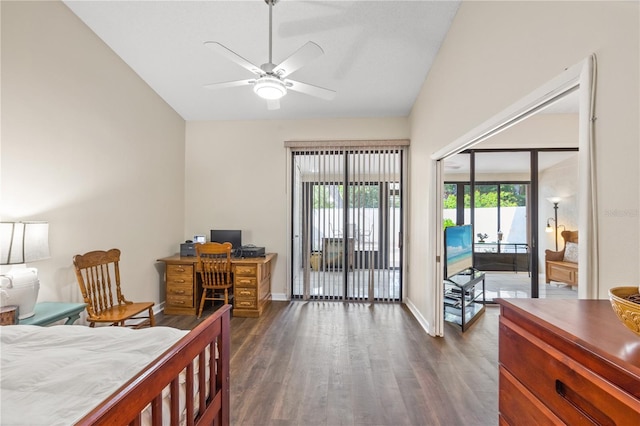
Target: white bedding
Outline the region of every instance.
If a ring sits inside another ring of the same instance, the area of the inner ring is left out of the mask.
[[[71,326],[65,325],[46,327],[21,325],[0,327],[0,424],[5,425],[69,425],[77,421],[187,333],[187,331],[164,327],[155,327],[137,330],[117,327],[90,328],[82,326]]]

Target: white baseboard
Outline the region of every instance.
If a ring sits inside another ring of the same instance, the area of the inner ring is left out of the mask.
[[[436,336],[431,332],[431,328],[429,323],[422,315],[415,306],[409,299],[405,299],[405,303],[410,312],[411,312],[425,332],[431,336]]]
[[[272,293],[272,300],[275,301],[288,301],[290,300],[288,296],[286,294],[282,293]]]

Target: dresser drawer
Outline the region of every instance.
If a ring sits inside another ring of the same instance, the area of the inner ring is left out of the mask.
[[[235,283],[237,286],[256,287],[257,285],[257,279],[253,277],[249,277],[239,276],[235,275]]]
[[[254,265],[236,265],[234,271],[236,276],[249,276],[256,277],[257,267]]]
[[[548,344],[508,320],[500,319],[500,341],[499,358],[502,366],[538,399],[545,401],[545,405],[564,422],[571,424],[640,424],[640,401]]]
[[[242,288],[238,288],[235,292],[234,297],[239,298],[247,299],[247,298],[251,299],[255,299],[257,294],[256,289]]]
[[[501,366],[499,368],[499,412],[501,419],[500,424],[514,425],[523,424],[534,426],[535,425],[545,425],[560,424],[563,422],[556,416],[539,400],[524,387],[520,382]]]
[[[187,296],[171,294],[167,294],[166,300],[166,304],[170,306],[190,308],[194,307],[193,296]]]

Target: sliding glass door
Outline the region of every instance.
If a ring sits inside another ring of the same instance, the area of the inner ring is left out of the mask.
[[[327,149],[306,150],[292,150],[292,269],[292,298],[306,299],[363,300],[401,301],[403,176],[404,147],[348,148],[331,148]]]

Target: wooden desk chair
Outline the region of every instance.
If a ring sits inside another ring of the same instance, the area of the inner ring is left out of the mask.
[[[131,326],[137,328],[156,325],[153,310],[154,302],[135,303],[127,300],[121,291],[119,268],[120,249],[113,249],[106,251],[93,251],[80,255],[74,256],[73,261],[75,267],[77,280],[81,290],[87,310],[90,327],[94,327],[96,323],[110,323],[115,326],[127,326],[126,321],[133,320],[146,319],[142,322]],[[147,310],[149,316],[136,316]],[[116,300],[114,305],[114,295]]]
[[[232,246],[230,242],[220,243],[211,242],[209,243],[199,244],[195,245],[198,265],[198,269],[201,279],[203,290],[197,318],[201,317],[204,306],[206,300],[223,300],[225,305],[229,303],[229,289],[232,285],[231,274],[231,252]]]

